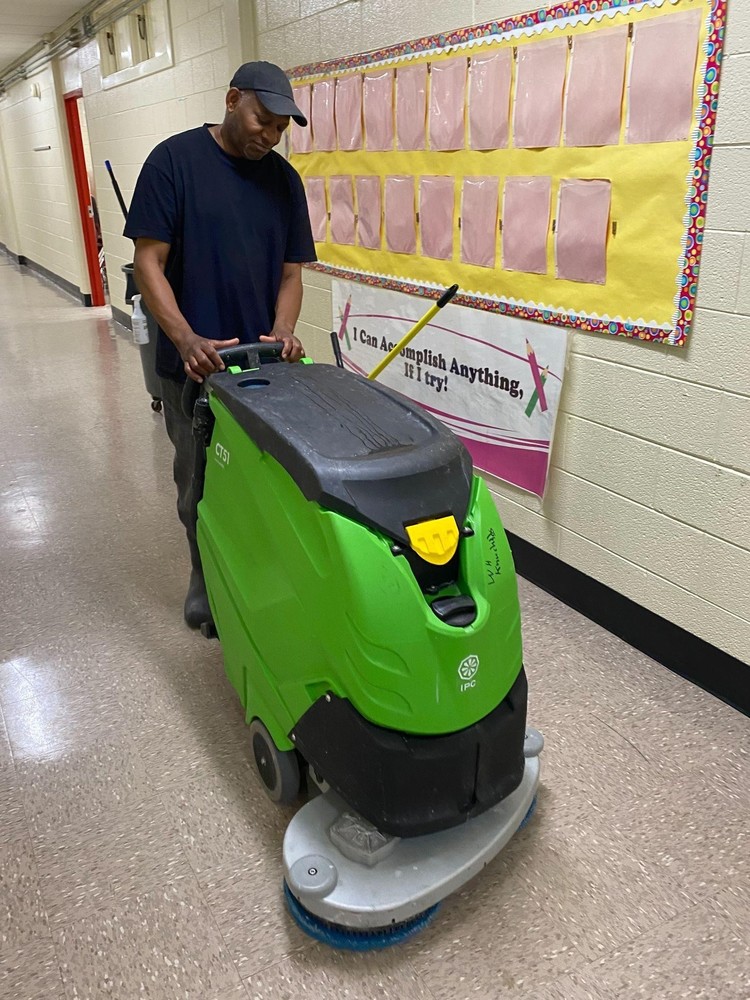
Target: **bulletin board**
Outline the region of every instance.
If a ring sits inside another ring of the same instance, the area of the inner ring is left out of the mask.
[[[310,120],[310,128],[291,127],[291,161],[304,179],[319,262],[314,267],[339,277],[429,297],[455,282],[461,286],[457,304],[556,325],[683,346],[694,315],[715,120],[727,0],[580,0],[343,59],[299,67],[289,71],[297,102]]]

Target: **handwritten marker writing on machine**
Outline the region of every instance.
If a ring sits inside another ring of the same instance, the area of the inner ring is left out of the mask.
[[[449,288],[442,295],[424,315],[404,336],[367,376],[368,381],[376,379],[390,362],[394,360],[407,345],[436,314],[442,308],[452,299],[458,290],[458,284],[454,284]]]

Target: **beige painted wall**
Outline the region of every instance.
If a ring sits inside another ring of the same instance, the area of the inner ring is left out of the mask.
[[[490,483],[507,529],[744,661],[750,660],[750,240],[750,6],[743,0],[730,0],[727,50],[696,325],[687,350],[655,347],[622,339],[575,334],[555,446],[549,489],[544,503],[499,482]],[[408,5],[398,0],[267,0],[258,4],[259,56],[291,66],[366,50],[447,29],[522,12],[533,6],[526,0],[460,0]],[[316,354],[327,353],[331,311],[330,281],[308,272],[301,334]]]
[[[0,104],[0,133],[5,171],[5,185],[0,181],[0,239],[11,250],[39,264],[85,291],[89,290],[86,269],[82,268],[80,227],[73,192],[67,134],[59,92],[52,67],[48,67],[31,79],[14,85]],[[31,95],[34,84],[38,87],[39,97]],[[33,149],[44,145],[51,149]]]
[[[9,178],[6,161],[7,157],[6,145],[3,139],[2,131],[0,131],[0,243],[15,252],[19,242]]]
[[[120,266],[133,260],[132,244],[121,235],[124,221],[103,161],[110,159],[127,205],[143,160],[157,142],[188,127],[222,119],[224,97],[231,74],[227,50],[240,59],[239,36],[245,20],[234,3],[231,34],[226,31],[224,0],[169,0],[174,63],[171,68],[110,89],[103,89],[96,41],[65,57],[59,68],[57,93],[51,66],[33,78],[42,85],[42,100],[28,97],[31,80],[11,87],[7,98],[0,103],[0,136],[7,166],[7,188],[0,169],[0,240],[17,254],[22,254],[87,291],[76,205],[66,187],[65,160],[68,140],[58,127],[61,91],[82,88],[113,304],[124,310],[125,283]],[[30,153],[31,146],[49,143],[54,147],[49,153]],[[15,216],[17,235],[10,227]]]
[[[230,76],[223,0],[171,0],[170,9],[174,66],[155,74],[107,90],[103,89],[96,42],[80,51],[82,81],[100,215],[103,231],[112,303],[124,311],[125,282],[120,267],[133,259],[133,244],[121,235],[125,223],[103,161],[111,162],[125,201],[129,205],[140,168],[147,155],[159,141],[186,128],[221,119],[225,94]]]
[[[498,482],[490,483],[508,529],[746,662],[750,661],[750,98],[750,6],[743,0],[730,0],[727,48],[697,320],[688,349],[678,350],[576,333],[558,429],[548,494],[544,503]],[[103,91],[95,44],[78,52],[114,304],[124,309],[121,264],[132,259],[132,246],[121,236],[122,218],[102,162],[110,158],[128,203],[142,160],[159,140],[182,129],[221,117],[227,80],[240,58],[252,58],[252,39],[242,27],[257,18],[257,55],[287,66],[342,55],[529,9],[530,0],[437,0],[430,4],[403,4],[401,0],[256,0],[206,0],[170,0],[175,67],[138,81]],[[55,136],[52,94],[33,106],[15,88],[0,106],[0,136],[8,167],[8,194],[0,171],[0,240],[78,284],[69,208],[64,204],[63,161],[40,160],[25,149]],[[331,308],[330,281],[307,271],[301,332],[310,353],[327,358]],[[14,199],[19,223],[15,246],[7,198]]]

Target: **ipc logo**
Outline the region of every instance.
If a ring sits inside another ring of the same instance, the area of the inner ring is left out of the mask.
[[[479,658],[475,655],[469,655],[460,664],[458,668],[458,673],[461,680],[460,690],[465,691],[476,686],[476,676],[479,666]]]

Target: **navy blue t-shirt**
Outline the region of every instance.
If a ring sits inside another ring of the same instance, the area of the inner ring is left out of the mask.
[[[212,339],[238,339],[251,343],[272,330],[284,262],[299,263],[316,260],[304,188],[298,174],[284,158],[272,151],[256,162],[224,153],[205,125],[163,140],[149,155],[138,178],[124,232],[131,239],[143,237],[171,244],[165,272],[179,307],[195,334]],[[181,381],[185,378],[183,364],[176,348],[160,328],[156,354],[156,374]]]

